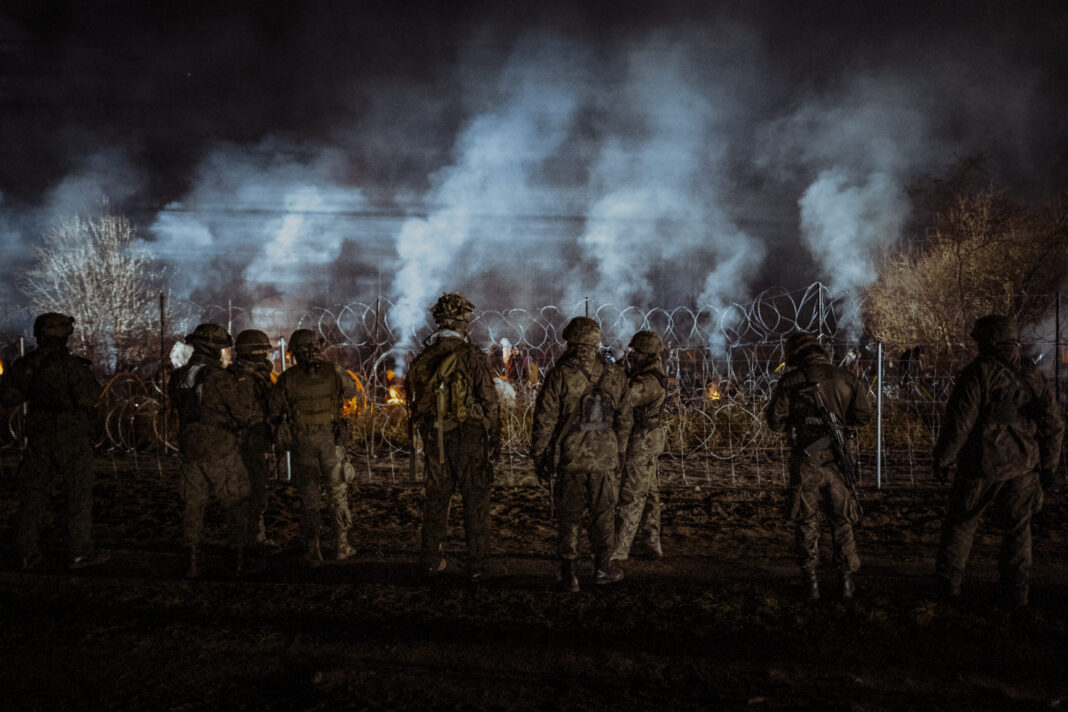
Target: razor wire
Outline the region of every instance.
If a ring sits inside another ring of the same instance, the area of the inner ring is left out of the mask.
[[[528,457],[534,405],[543,376],[565,349],[562,329],[573,316],[587,315],[601,323],[605,358],[621,360],[630,337],[638,330],[653,330],[663,335],[669,391],[665,414],[666,456],[682,463],[697,461],[734,465],[750,462],[759,467],[762,458],[783,449],[781,434],[768,431],[762,412],[782,371],[784,341],[796,331],[817,334],[833,362],[851,370],[877,395],[876,344],[861,337],[862,303],[816,282],[803,290],[768,289],[749,301],[717,306],[650,308],[581,302],[573,305],[478,311],[471,320],[469,337],[485,349],[502,408],[502,449],[509,457]],[[343,408],[353,435],[346,447],[355,460],[398,462],[411,451],[402,376],[433,326],[427,322],[405,334],[390,319],[395,304],[385,297],[327,307],[288,308],[280,304],[252,306],[186,303],[181,307],[190,316],[187,326],[206,321],[224,325],[234,334],[251,327],[265,331],[277,346],[271,356],[277,373],[289,366],[284,341],[299,327],[318,333],[325,356],[344,367],[357,384],[357,396]],[[919,373],[912,362],[895,364],[883,379],[883,395],[891,417],[884,448],[907,461],[909,470],[928,453],[940,427],[940,414],[952,386],[954,374],[971,355],[963,348],[951,367]],[[111,379],[104,390],[98,418],[99,446],[125,452],[156,448],[176,453],[176,421],[159,383],[159,363],[141,373],[120,374]],[[1,448],[19,444],[21,437],[18,412],[11,412]],[[870,451],[872,434],[862,443]]]

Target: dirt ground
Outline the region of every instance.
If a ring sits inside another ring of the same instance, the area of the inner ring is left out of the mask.
[[[836,597],[833,572],[826,568],[824,599],[814,604],[799,599],[789,528],[779,518],[780,489],[677,485],[664,492],[664,560],[628,562],[625,581],[610,587],[592,586],[588,562],[578,595],[552,590],[553,532],[546,495],[522,467],[494,490],[495,549],[504,571],[476,588],[463,576],[459,499],[454,503],[446,573],[429,584],[415,576],[421,486],[363,476],[352,496],[356,559],[311,570],[299,566],[295,489],[285,482],[272,483],[268,527],[283,546],[261,574],[236,581],[226,573],[221,512],[209,509],[210,567],[205,580],[186,582],[179,532],[176,460],[98,458],[96,532],[99,546],[114,553],[109,562],[73,575],[65,570],[62,497],[44,538],[50,556],[46,568],[27,574],[14,567],[15,460],[8,454],[0,478],[0,536],[5,554],[0,571],[0,710],[104,709],[238,710],[447,709],[500,710],[604,709],[903,710],[1056,709],[1068,706],[1068,555],[1065,494],[1056,495],[1036,517],[1033,607],[1022,613],[1001,602],[996,585],[997,530],[987,521],[978,537],[964,601],[953,606],[937,597],[931,574],[945,490],[930,485],[863,490],[867,517],[857,536],[863,562],[857,599],[848,605]]]

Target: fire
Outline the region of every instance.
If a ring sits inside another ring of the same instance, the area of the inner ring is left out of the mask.
[[[719,390],[716,386],[711,386],[708,390],[708,396],[710,401],[717,401],[721,399],[721,394]]]
[[[358,414],[366,404],[367,396],[361,381],[356,374],[351,370],[346,369],[346,373],[352,378],[356,386],[357,393],[354,397],[343,403],[342,412],[346,416]]]
[[[389,386],[388,390],[389,392],[389,397],[386,404],[393,405],[401,405],[405,403],[398,387],[394,386]]]
[[[0,361],[0,375],[2,375],[4,371],[4,366],[2,361]]]

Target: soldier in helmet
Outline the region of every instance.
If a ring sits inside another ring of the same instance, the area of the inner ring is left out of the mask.
[[[334,560],[343,561],[356,553],[348,538],[351,525],[348,492],[354,470],[348,464],[344,448],[343,431],[347,432],[342,414],[342,404],[356,395],[356,384],[339,365],[322,357],[320,339],[310,329],[298,329],[291,335],[289,347],[298,364],[280,375],[269,396],[269,411],[271,422],[281,424],[280,445],[293,451],[294,475],[302,501],[301,530],[305,547],[304,562],[313,568],[323,563],[320,545],[321,516],[320,507],[320,488],[325,486],[331,518],[330,522],[335,544]]]
[[[979,355],[960,373],[946,407],[943,429],[932,453],[935,478],[946,483],[949,469],[955,461],[956,467],[935,567],[949,597],[960,597],[962,578],[977,525],[983,512],[993,506],[1006,528],[998,567],[1002,586],[1022,606],[1028,605],[1031,561],[1031,517],[1042,497],[1041,487],[1053,486],[1060,457],[1063,428],[1061,412],[1043,375],[1027,360],[1021,358],[1015,321],[1003,316],[990,314],[977,320],[971,335],[978,345]]]
[[[618,490],[617,471],[623,462],[632,424],[632,413],[626,373],[618,364],[608,362],[597,349],[602,335],[598,323],[588,317],[575,317],[562,332],[568,348],[547,375],[535,404],[531,450],[538,479],[550,488],[557,501],[559,567],[558,580],[563,590],[578,591],[579,585],[575,564],[579,554],[579,533],[585,509],[590,511],[589,538],[595,561],[595,583],[610,583],[622,579],[622,570],[610,561],[614,545],[614,516]]]
[[[467,572],[475,582],[486,574],[490,550],[489,506],[493,476],[492,461],[500,452],[499,404],[485,353],[469,340],[468,331],[474,306],[459,293],[448,293],[439,298],[430,312],[438,328],[424,342],[424,349],[412,362],[405,384],[413,418],[422,436],[426,454],[426,485],[422,530],[422,568],[425,575],[434,576],[447,566],[441,548],[447,527],[448,510],[453,492],[458,489],[462,497],[467,548]]]
[[[17,545],[21,569],[35,569],[42,561],[39,545],[39,536],[52,485],[58,479],[64,482],[67,496],[67,521],[69,540],[70,568],[76,569],[100,563],[108,558],[106,553],[95,550],[92,539],[92,519],[94,474],[92,463],[91,425],[94,411],[101,393],[100,385],[90,371],[90,361],[70,353],[66,344],[73,331],[74,317],[47,312],[36,318],[33,329],[37,347],[16,361],[0,382],[0,403],[9,408],[27,404],[25,427],[27,446],[17,476],[19,503],[17,526]]]
[[[246,573],[245,548],[247,543],[249,480],[240,455],[238,434],[251,425],[258,416],[259,407],[233,375],[222,367],[222,350],[232,345],[232,340],[225,328],[213,323],[202,323],[184,339],[194,349],[188,362],[173,373],[168,385],[168,393],[177,411],[179,424],[179,448],[182,460],[180,490],[183,501],[183,535],[189,550],[188,578],[198,578],[202,572],[201,542],[205,509],[213,493],[223,507],[228,525],[228,543],[234,554],[234,573]]]
[[[872,418],[872,410],[866,389],[851,373],[830,363],[816,336],[805,333],[794,333],[785,343],[786,364],[789,368],[777,385],[764,414],[772,430],[788,431],[791,450],[789,463],[790,477],[784,508],[785,516],[795,523],[795,547],[804,585],[810,598],[819,599],[817,571],[818,562],[819,522],[818,515],[821,507],[830,524],[833,548],[833,559],[839,571],[843,598],[852,599],[855,590],[852,575],[860,566],[853,531],[859,512],[836,462],[830,435],[820,416],[813,391],[817,387],[827,408],[843,426],[861,426]]]
[[[662,365],[663,341],[655,331],[639,331],[632,337],[626,361],[629,380],[628,392],[633,414],[633,425],[629,438],[619,492],[615,523],[615,547],[610,559],[618,566],[620,562],[627,560],[636,535],[640,529],[645,554],[657,559],[663,555],[660,537],[660,498],[657,471],[659,457],[664,447],[664,432],[661,426],[661,417],[667,394],[667,378]]]
[[[253,329],[240,331],[235,340],[234,349],[236,357],[227,368],[246,392],[246,398],[257,404],[255,419],[239,435],[239,444],[242,460],[249,478],[250,489],[249,502],[249,542],[269,546],[274,543],[267,537],[264,520],[267,502],[267,482],[269,471],[269,457],[272,450],[272,435],[268,419],[268,397],[273,384],[271,377],[273,366],[268,358],[272,345],[266,333]]]

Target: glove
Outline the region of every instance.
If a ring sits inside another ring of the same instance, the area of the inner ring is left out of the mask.
[[[1039,474],[1039,481],[1043,491],[1047,493],[1051,492],[1057,488],[1058,483],[1056,473],[1052,470],[1041,470]]]
[[[936,462],[934,462],[932,468],[932,473],[935,480],[940,484],[944,485],[948,483],[950,468],[941,466]]]

